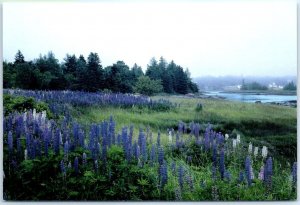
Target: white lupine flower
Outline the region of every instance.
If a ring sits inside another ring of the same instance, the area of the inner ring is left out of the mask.
[[[28,152],[26,148],[24,151],[24,159],[27,160],[28,158]]]
[[[255,147],[254,150],[254,156],[255,158],[258,154],[258,147]]]
[[[248,149],[248,152],[251,156],[252,152],[252,143],[250,142]]]
[[[227,141],[229,137],[229,135],[227,134],[225,134],[225,140]]]
[[[68,169],[71,169],[72,167],[71,162],[69,162],[68,165]]]
[[[240,134],[237,134],[237,138],[236,141],[237,139],[237,144],[241,143],[240,142]]]
[[[252,181],[254,178],[253,167],[251,165],[250,170],[250,174]]]
[[[267,157],[268,151],[266,146],[263,146],[262,151],[262,157],[265,158]]]
[[[237,140],[235,139],[233,139],[233,148],[235,149],[237,145]]]
[[[23,121],[26,122],[27,118],[27,112],[24,112],[23,115]]]
[[[259,171],[258,179],[263,180],[264,180],[264,166],[261,166],[260,173]]]
[[[172,133],[173,132],[169,131],[169,143],[172,143]]]
[[[42,111],[42,116],[41,116],[43,123],[45,121],[47,113],[46,115],[46,111]]]
[[[37,116],[36,115],[36,109],[33,109],[33,118],[35,121]]]

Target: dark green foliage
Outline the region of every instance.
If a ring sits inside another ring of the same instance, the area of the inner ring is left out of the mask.
[[[52,118],[53,116],[47,104],[43,102],[37,102],[32,98],[21,97],[21,96],[16,97],[8,94],[4,94],[3,97],[4,115],[6,116],[14,112],[22,112],[35,109],[38,112],[46,111],[47,115],[48,118]]]
[[[143,76],[139,77],[137,82],[134,88],[134,91],[141,94],[148,95],[153,95],[153,94],[161,92],[163,87],[162,88],[161,81],[159,80],[152,80],[147,76]]]
[[[285,85],[283,89],[286,90],[296,90],[297,88],[293,81],[291,82],[290,82],[286,85]]]
[[[268,89],[267,86],[262,85],[256,82],[253,82],[248,84],[244,83],[244,80],[242,84],[241,90],[266,90]]]
[[[4,88],[12,88],[50,90],[79,90],[93,92],[105,90],[109,90],[113,92],[130,93],[134,92],[134,87],[138,87],[138,79],[144,75],[142,68],[136,64],[130,69],[123,61],[118,61],[114,64],[103,69],[101,63],[100,59],[97,53],[90,53],[87,60],[87,62],[81,54],[78,59],[75,55],[67,54],[62,63],[60,64],[51,51],[46,55],[41,55],[32,62],[26,62],[22,53],[18,51],[15,57],[15,63],[4,62],[4,69],[3,74]],[[184,71],[182,67],[175,64],[173,60],[169,64],[162,56],[158,63],[153,57],[146,71],[146,76],[158,83],[162,85],[162,89],[159,92],[184,94],[198,92],[198,88],[196,84],[192,82],[188,70]],[[149,91],[142,92],[139,93],[149,93]],[[154,94],[151,91],[149,95]]]
[[[196,84],[192,82],[189,71],[188,70],[184,71],[182,67],[178,65],[175,64],[172,60],[169,65],[163,57],[161,57],[158,64],[154,57],[152,58],[146,72],[146,75],[150,77],[150,79],[156,80],[160,80],[162,81],[163,91],[167,93],[173,93],[186,94],[189,92],[198,92],[198,88]]]

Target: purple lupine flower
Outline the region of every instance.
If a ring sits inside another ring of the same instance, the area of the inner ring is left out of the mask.
[[[178,180],[181,191],[183,189],[184,181],[183,182],[184,174],[184,169],[181,164],[178,169]]]
[[[112,140],[112,144],[115,144],[115,123],[113,119],[112,115],[110,116],[109,125],[109,134]]]
[[[232,180],[231,179],[231,175],[229,171],[227,170],[225,170],[224,174],[224,178],[228,181]]]
[[[65,161],[61,160],[60,165],[61,171],[64,177],[66,175],[66,171],[64,162]]]
[[[297,181],[297,162],[294,162],[292,169],[292,180],[294,185],[296,185]]]
[[[196,123],[193,128],[195,129],[193,130],[196,140],[198,140],[199,139],[200,125],[199,123]]]
[[[36,155],[36,147],[37,141],[38,140],[34,139],[31,147],[30,157],[31,159],[35,159]]]
[[[68,159],[69,145],[68,141],[66,141],[64,145],[64,156],[66,160]]]
[[[39,157],[41,156],[41,144],[39,140],[37,140],[36,143],[36,156]]]
[[[171,169],[174,176],[176,173],[176,164],[173,160],[171,164]]]
[[[79,126],[75,121],[73,124],[73,131],[74,145],[77,146],[78,146],[79,142]]]
[[[178,125],[178,132],[181,134],[183,134],[184,130],[184,124],[181,120]]]
[[[220,171],[221,179],[225,178],[224,177],[225,167],[225,161],[224,148],[221,148],[220,155],[220,162],[219,167],[220,165]]]
[[[121,135],[119,133],[117,136],[117,145],[120,145],[121,143]]]
[[[216,179],[216,167],[213,163],[212,166],[212,178],[214,182]]]
[[[265,166],[264,175],[264,180],[268,187],[271,188],[272,184],[272,176],[273,172],[272,168],[273,170],[272,165],[272,159],[273,158],[269,157],[266,162]]]
[[[192,163],[192,156],[187,156],[187,163],[190,164]]]
[[[79,169],[79,162],[78,157],[75,157],[74,162],[74,170],[77,175],[79,171],[78,167]]]
[[[146,142],[146,138],[143,134],[141,146],[141,153],[143,157],[143,161],[146,162],[147,160],[147,147]]]
[[[22,149],[21,140],[19,137],[17,140],[17,152],[20,157],[22,153]]]
[[[153,162],[154,164],[156,160],[156,149],[155,144],[152,144],[150,155],[150,160],[151,166],[153,166]]]
[[[259,171],[258,179],[263,180],[264,180],[264,166],[261,166],[260,173]]]
[[[13,138],[12,133],[13,132],[9,131],[8,136],[8,140],[9,154],[11,155],[13,152]]]
[[[162,190],[163,188],[165,185],[165,183],[166,185],[168,180],[167,165],[165,161],[164,162],[161,166],[160,164],[160,179],[161,183],[160,186]]]
[[[84,137],[85,138],[84,132],[85,131],[81,130],[79,132],[79,144],[83,149],[85,146],[85,142],[83,141],[85,141]]]
[[[54,139],[54,150],[56,155],[58,155],[60,150],[60,133],[59,129],[56,129]]]
[[[160,147],[160,131],[158,131],[157,143],[157,147]]]
[[[239,173],[239,175],[238,182],[241,183],[244,181],[244,175],[242,171]]]
[[[246,177],[248,184],[248,186],[251,186],[252,182],[251,173],[251,161],[250,156],[247,156],[245,161],[245,165]]]
[[[86,153],[83,153],[82,162],[84,167],[85,165],[86,167],[87,161],[87,157]]]
[[[206,128],[206,130],[204,136],[204,145],[205,151],[208,151],[210,147],[210,132],[209,128]]]
[[[192,175],[186,175],[186,181],[189,186],[191,191],[194,189],[193,180],[191,176]]]
[[[213,148],[212,157],[212,161],[215,167],[216,165],[217,167],[217,147],[215,143],[213,143]]]
[[[162,165],[164,160],[164,151],[162,147],[159,147],[158,150],[158,159],[159,165]]]
[[[175,192],[175,197],[176,201],[181,201],[182,199],[181,190],[180,189],[176,189]]]
[[[95,160],[94,162],[94,166],[95,172],[98,172],[98,168],[99,168],[98,164],[98,160]]]

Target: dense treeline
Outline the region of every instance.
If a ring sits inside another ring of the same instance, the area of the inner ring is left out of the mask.
[[[11,88],[53,90],[80,90],[92,92],[103,90],[109,90],[113,92],[129,93],[138,92],[145,94],[152,94],[158,92],[174,93],[185,94],[191,92],[198,92],[197,85],[191,81],[190,75],[188,70],[184,70],[180,65],[176,65],[172,60],[169,64],[162,56],[158,62],[152,58],[144,75],[142,68],[136,64],[131,69],[122,61],[118,61],[114,64],[103,68],[99,57],[97,53],[90,53],[86,60],[82,54],[78,57],[67,54],[61,64],[51,51],[46,55],[41,55],[36,59],[32,61],[26,61],[22,53],[18,50],[13,63],[9,62],[4,62],[3,79],[3,84],[4,88]],[[139,85],[145,85],[146,83],[150,92],[144,92],[144,87]]]
[[[268,88],[267,86],[259,84],[258,82],[246,83],[243,81],[242,83],[241,90],[267,90]]]

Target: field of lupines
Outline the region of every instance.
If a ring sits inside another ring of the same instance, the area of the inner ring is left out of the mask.
[[[113,116],[98,123],[91,124],[87,127],[78,123],[68,116],[57,119],[48,119],[45,112],[37,113],[34,109],[23,113],[12,113],[4,118],[3,126],[4,130],[4,196],[6,200],[171,200],[197,201],[210,200],[296,200],[297,162],[285,168],[269,153],[267,147],[258,147],[254,144],[245,143],[240,135],[220,133],[215,132],[211,126],[192,122],[188,123],[178,122],[178,130],[171,129],[153,134],[150,127],[144,130],[140,128],[138,133],[134,132],[134,125],[124,126],[121,130],[116,130],[116,123]],[[62,104],[72,102],[61,96]]]

